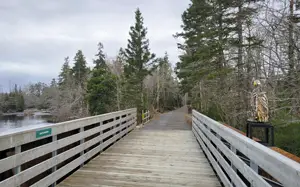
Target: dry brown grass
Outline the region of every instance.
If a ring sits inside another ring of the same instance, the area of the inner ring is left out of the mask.
[[[277,147],[271,147],[271,149],[289,158],[299,163],[300,163],[300,157],[297,157],[297,156],[283,150]]]

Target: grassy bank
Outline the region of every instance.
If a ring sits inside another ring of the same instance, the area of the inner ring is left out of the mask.
[[[284,126],[281,126],[275,125],[275,146],[276,146],[286,151],[296,155],[299,156],[300,156],[300,122],[296,123],[291,123]]]

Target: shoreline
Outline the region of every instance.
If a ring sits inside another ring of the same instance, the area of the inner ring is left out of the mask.
[[[4,113],[0,113],[0,116],[21,116],[19,117],[28,116],[51,116],[53,115],[49,112],[39,111],[32,112],[24,111],[22,112],[14,112]]]

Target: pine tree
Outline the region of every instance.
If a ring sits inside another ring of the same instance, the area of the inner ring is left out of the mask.
[[[211,66],[211,57],[214,55],[212,51],[212,47],[209,42],[212,41],[211,38],[215,38],[215,35],[212,31],[213,22],[207,19],[212,16],[214,8],[213,5],[206,0],[197,0],[192,2],[187,10],[182,14],[183,27],[183,32],[175,34],[175,37],[180,37],[185,39],[184,44],[178,44],[179,49],[184,51],[183,55],[179,56],[180,62],[177,63],[177,74],[180,79],[182,79],[182,92],[189,92],[198,79],[202,78],[214,72],[207,67]]]
[[[135,25],[130,27],[130,33],[129,31],[130,38],[128,41],[127,49],[126,47],[124,54],[126,62],[124,69],[124,73],[127,80],[127,95],[128,97],[138,109],[138,113],[140,113],[144,104],[143,99],[144,101],[143,94],[143,81],[146,76],[150,74],[150,66],[152,61],[156,56],[150,52],[149,45],[149,41],[146,37],[147,33],[147,29],[144,26],[143,18],[141,12],[138,8],[135,13]]]
[[[62,86],[67,84],[69,77],[70,79],[71,73],[71,69],[69,63],[69,57],[67,57],[66,56],[65,61],[61,69],[61,73],[59,75],[58,80],[58,84],[61,88]]]
[[[25,103],[23,94],[22,92],[18,92],[17,96],[16,97],[16,110],[17,112],[21,112],[24,111],[25,107]]]
[[[53,78],[50,84],[50,87],[56,87],[57,85],[56,80],[57,79]]]
[[[219,91],[229,87],[227,80],[227,75],[236,76],[237,82],[235,86],[234,94],[238,93],[241,95],[236,99],[239,103],[232,104],[236,107],[245,107],[234,110],[238,113],[246,111],[245,97],[246,93],[241,91],[246,90],[246,83],[244,77],[246,67],[251,70],[251,66],[245,64],[243,57],[245,45],[243,40],[251,41],[251,45],[257,45],[257,42],[251,38],[244,37],[244,25],[250,23],[251,25],[251,16],[256,13],[254,6],[245,6],[250,2],[247,0],[238,1],[226,0],[191,0],[191,4],[182,16],[183,26],[182,24],[183,32],[176,34],[176,37],[182,37],[185,41],[177,46],[184,52],[181,56],[176,68],[178,77],[181,78],[182,92],[193,94],[193,103],[201,102],[198,106],[202,110],[209,110],[221,113],[223,109],[218,99],[224,97],[224,92]],[[210,89],[209,94],[204,95],[203,89]],[[202,102],[207,102],[205,109],[202,109]],[[209,86],[202,86],[209,82],[211,88],[206,88]],[[231,104],[223,102],[223,106],[227,106]],[[230,74],[235,71],[237,74]]]
[[[103,54],[103,47],[101,43],[99,43],[98,47],[98,52],[96,55],[98,58],[93,62],[97,65],[93,68],[92,72],[92,76],[87,85],[87,100],[89,104],[89,110],[92,115],[94,115],[106,113],[111,111],[115,109],[116,95],[117,86],[116,85],[116,76],[113,75],[110,71],[105,61],[105,57]]]
[[[95,68],[103,68],[103,67],[107,68],[107,66],[105,60],[105,55],[103,51],[103,45],[100,41],[98,44],[98,52],[95,56],[98,58],[95,60],[94,59]]]
[[[85,57],[80,49],[79,49],[74,58],[74,67],[72,68],[72,72],[75,80],[75,84],[78,85],[80,85],[83,89],[87,79],[88,75],[88,71],[89,71],[87,67],[87,63]]]

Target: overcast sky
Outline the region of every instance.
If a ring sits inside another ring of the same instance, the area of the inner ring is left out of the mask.
[[[120,47],[126,47],[128,37],[129,27],[134,24],[134,12],[138,6],[141,10],[144,18],[145,25],[148,29],[148,37],[150,41],[151,50],[158,55],[162,55],[167,51],[173,64],[177,62],[178,51],[176,45],[176,40],[171,36],[180,30],[182,12],[187,8],[190,0],[9,0],[0,2],[0,85],[5,92],[9,89],[9,83],[23,85],[40,81],[49,83],[51,79],[57,77],[63,62],[64,57],[69,56],[72,60],[78,48],[83,50],[90,67],[92,64],[92,60],[97,49],[97,43],[101,41],[104,45],[106,54],[110,57],[114,57]]]

